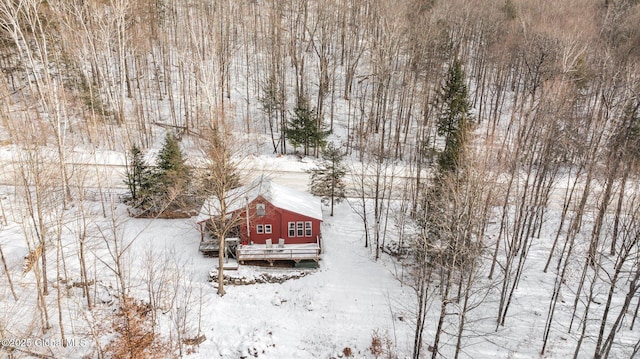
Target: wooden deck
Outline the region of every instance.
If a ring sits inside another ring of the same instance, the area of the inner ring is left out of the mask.
[[[272,264],[276,261],[292,261],[297,263],[301,261],[313,261],[318,262],[320,258],[320,246],[316,243],[310,243],[308,244],[286,244],[280,247],[276,244],[269,247],[263,244],[243,245],[239,246],[237,250],[238,262],[243,263],[246,261],[266,261]]]
[[[200,242],[199,247],[199,251],[205,255],[212,256],[218,256],[219,249],[220,245],[219,240],[215,239],[208,239],[208,240]],[[235,258],[234,254],[236,249],[238,245],[239,239],[237,238],[227,238],[225,242],[226,242],[225,248],[228,256],[230,255]]]
[[[214,241],[210,240],[208,241],[201,241],[199,245],[199,251],[206,255],[217,254],[219,250],[219,241]]]

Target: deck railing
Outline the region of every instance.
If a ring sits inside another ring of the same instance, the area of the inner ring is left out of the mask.
[[[257,260],[271,261],[286,260],[298,261],[305,260],[313,260],[317,262],[319,259],[320,251],[320,247],[279,247],[275,246],[270,248],[264,247],[242,246],[237,249],[238,261]]]

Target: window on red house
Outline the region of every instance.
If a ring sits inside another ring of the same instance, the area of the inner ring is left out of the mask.
[[[297,222],[297,236],[299,237],[303,237],[304,235],[304,222]]]
[[[259,216],[265,216],[266,214],[266,208],[265,204],[256,204],[256,215]]]
[[[312,235],[312,222],[308,221],[306,222],[305,223],[305,236],[307,237],[311,237]]]
[[[263,234],[264,232],[264,228],[262,224],[258,224],[256,230],[257,234]]]
[[[296,232],[295,231],[295,222],[288,222],[288,231],[289,237],[295,237]]]
[[[272,225],[270,224],[265,224],[264,226],[264,230],[266,234],[271,234],[272,232]]]

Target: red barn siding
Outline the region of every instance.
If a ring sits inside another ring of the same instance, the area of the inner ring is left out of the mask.
[[[282,220],[281,224],[282,232],[282,238],[284,238],[286,243],[292,244],[311,243],[315,243],[320,233],[320,225],[321,221],[289,211],[282,210]],[[289,236],[288,222],[296,222],[296,227],[295,236]],[[312,232],[310,236],[306,236],[306,228],[304,227],[306,222],[311,222],[312,228]],[[298,236],[298,230],[297,223],[303,222],[302,236]]]
[[[281,209],[274,206],[262,197],[259,196],[248,205],[249,215],[249,231],[247,231],[246,208],[242,214],[243,220],[240,226],[241,240],[245,244],[251,242],[258,244],[264,244],[267,239],[272,239],[272,244],[277,244],[279,239],[283,238],[287,244],[315,243],[320,235],[320,228],[321,220],[309,217],[293,212]],[[289,222],[303,223],[303,236],[298,236],[297,226],[295,236],[289,236],[288,225]],[[265,216],[257,216],[257,204],[265,204]],[[306,222],[311,222],[311,235],[307,236],[305,225]],[[265,233],[265,225],[271,225],[271,233]],[[263,233],[259,234],[257,230],[259,224],[263,229]]]
[[[279,225],[281,216],[278,209],[269,202],[264,199],[263,197],[259,196],[248,205],[249,215],[249,232],[247,229],[246,210],[242,213],[243,220],[241,224],[241,239],[243,243],[247,243],[251,241],[264,244],[267,239],[272,238],[276,238],[276,244],[279,237],[280,239],[281,229]],[[257,225],[262,225],[264,230],[265,225],[272,225],[272,233],[266,233],[258,234],[257,229]],[[265,216],[258,216],[256,206],[259,204],[265,204]]]

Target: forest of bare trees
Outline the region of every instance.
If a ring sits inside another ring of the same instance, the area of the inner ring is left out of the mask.
[[[398,205],[421,230],[405,241],[414,254],[407,257],[416,296],[413,357],[464,357],[468,322],[487,295],[498,299],[485,307],[496,331],[514,324],[511,310],[521,294],[518,283],[533,270],[552,278],[544,336],[533,343],[544,356],[549,339],[560,334],[570,337],[575,359],[640,356],[636,322],[640,305],[640,71],[640,2],[636,0],[393,0],[172,1],[164,0],[0,0],[0,144],[16,148],[9,171],[16,197],[0,203],[0,209],[13,208],[30,253],[25,271],[34,274],[32,304],[38,317],[28,330],[46,332],[55,321],[56,335],[65,337],[63,298],[66,279],[77,278],[83,301],[72,305],[83,314],[85,331],[98,349],[98,357],[109,357],[117,345],[105,345],[98,340],[100,313],[94,311],[96,273],[89,263],[96,246],[110,249],[111,257],[100,259],[118,280],[114,290],[122,300],[121,330],[130,333],[147,325],[140,309],[126,299],[130,296],[128,247],[113,209],[113,197],[97,174],[71,160],[76,151],[156,149],[169,128],[185,143],[193,143],[213,132],[250,139],[241,154],[266,153],[292,154],[297,150],[287,136],[296,105],[306,100],[313,109],[315,125],[354,163],[347,200],[364,221],[366,246],[372,246],[376,259],[387,251],[387,236],[402,240],[404,227],[392,210]],[[438,99],[450,69],[458,60],[463,70],[471,112],[465,154],[459,165],[465,176],[441,177],[440,190],[433,191],[439,157],[448,143],[437,125],[444,106]],[[187,279],[165,269],[181,265],[163,257],[165,270],[148,272],[173,285],[164,289],[147,284],[151,304],[173,297],[166,309],[174,315],[176,336],[200,333],[186,326],[178,301],[197,302],[196,294],[183,290]],[[181,338],[160,341],[141,336],[147,354],[182,342]],[[99,192],[100,207],[84,206],[88,190]],[[59,240],[66,231],[78,238],[74,248],[62,247]],[[11,289],[0,292],[1,300],[14,301],[13,283],[4,265]],[[435,337],[423,336],[425,322],[439,323]],[[545,268],[530,268],[531,255],[544,255]],[[636,334],[633,345],[619,341],[623,328]],[[435,243],[427,222],[447,233]],[[119,355],[136,357],[130,340]],[[12,324],[0,317],[0,334]],[[436,317],[428,317],[427,307],[438,306]],[[319,156],[319,141],[306,153]]]

